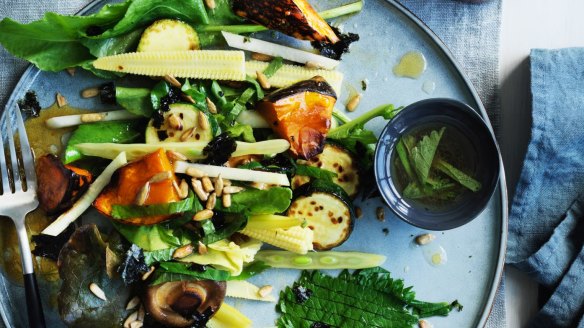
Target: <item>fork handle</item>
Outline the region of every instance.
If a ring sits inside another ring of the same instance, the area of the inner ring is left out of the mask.
[[[46,326],[42,308],[41,299],[38,287],[35,272],[29,273],[23,275],[27,303],[28,319],[30,328],[45,328]]]

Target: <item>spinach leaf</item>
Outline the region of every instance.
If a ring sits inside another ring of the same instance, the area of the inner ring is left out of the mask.
[[[234,13],[231,7],[231,0],[215,0],[215,8],[208,11],[209,25],[230,25],[243,23],[245,20]]]
[[[463,186],[474,192],[480,191],[481,187],[481,183],[453,166],[442,159],[438,159],[436,162],[436,168]]]
[[[154,251],[150,251],[144,252],[144,257],[145,263],[149,266],[155,263],[160,262],[167,261],[171,261],[173,258],[174,251],[178,248],[176,247],[171,247],[173,248],[162,249]]]
[[[204,236],[201,241],[206,245],[212,244],[223,239],[225,239],[232,235],[236,232],[244,228],[247,223],[247,217],[243,215],[223,214],[213,218],[212,220],[207,220],[202,226],[204,232]]]
[[[204,111],[208,113],[208,110],[206,102],[207,95],[203,85],[191,84],[189,80],[186,78],[180,90],[187,95],[192,97],[195,102],[195,106],[200,110]]]
[[[411,160],[420,183],[425,184],[427,180],[439,143],[445,130],[445,126],[438,131],[433,131],[428,135],[423,136],[414,148],[411,149]]]
[[[274,187],[265,190],[253,189],[247,189],[232,196],[232,203],[230,207],[226,208],[220,203],[217,203],[215,210],[231,213],[239,213],[247,215],[283,213],[289,206],[291,201],[292,195],[291,189],[282,187]]]
[[[134,114],[143,116],[149,118],[151,117],[154,111],[151,99],[151,90],[146,88],[129,88],[117,86],[115,91],[116,93],[116,100],[117,104],[125,109],[129,112]]]
[[[144,30],[143,28],[140,28],[119,36],[104,39],[86,38],[82,38],[80,41],[89,51],[96,58],[130,52],[134,51],[136,48]]]
[[[327,170],[312,166],[306,165],[297,165],[296,170],[297,175],[307,176],[312,178],[324,180],[329,182],[333,182],[333,178],[337,177],[337,173]]]
[[[188,197],[180,201],[168,203],[148,205],[138,206],[140,205],[113,205],[111,214],[114,219],[127,219],[131,218],[164,215],[169,215],[191,211],[192,211],[195,197],[192,191],[189,191]]]
[[[68,142],[65,152],[65,163],[71,163],[84,157],[74,146],[80,143],[130,143],[139,140],[142,136],[143,126],[143,122],[139,120],[132,120],[130,121],[119,121],[99,122],[88,124],[82,124],[75,130]]]
[[[223,270],[214,269],[207,266],[204,271],[190,270],[190,265],[174,262],[164,262],[160,264],[160,269],[157,269],[154,274],[154,280],[149,285],[155,285],[167,282],[176,281],[186,281],[195,279],[208,279],[220,281],[235,280],[246,280],[270,268],[271,267],[258,260],[243,268],[241,274],[234,276],[228,272]]]
[[[249,125],[240,124],[236,124],[236,125],[229,127],[225,130],[231,137],[236,138],[241,138],[243,141],[248,142],[256,142],[255,138],[253,134],[253,128]]]
[[[157,83],[151,91],[150,94],[152,106],[155,110],[159,110],[162,106],[162,101],[164,97],[168,96],[169,92],[170,94],[171,87],[168,83],[164,81],[159,81],[161,82]]]
[[[152,225],[136,226],[128,225],[112,221],[114,228],[130,242],[135,244],[146,251],[153,251],[171,248],[181,246],[192,242],[196,240],[196,236],[188,230],[182,226],[191,220],[193,213],[187,213],[181,218],[172,219],[162,223]]]
[[[198,279],[206,279],[223,281],[228,280],[230,276],[229,272],[212,268],[210,267],[205,267],[205,270],[201,271],[195,270],[190,269],[191,264],[187,264],[176,262],[161,262],[159,267],[167,272],[175,273],[192,276]]]

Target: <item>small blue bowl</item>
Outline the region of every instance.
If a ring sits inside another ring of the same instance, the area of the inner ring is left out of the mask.
[[[478,216],[485,208],[492,196],[498,184],[501,166],[499,149],[495,139],[488,126],[477,112],[469,106],[456,100],[443,98],[434,98],[420,101],[407,106],[390,121],[381,133],[375,152],[374,163],[375,178],[382,197],[394,213],[406,222],[421,228],[431,230],[448,230],[464,225]],[[443,206],[435,207],[425,205],[421,202],[404,198],[399,191],[397,179],[393,165],[396,149],[396,145],[402,136],[429,126],[446,126],[445,136],[449,130],[454,131],[465,148],[465,154],[470,155],[474,168],[472,177],[481,183],[481,189],[476,192],[465,192]]]

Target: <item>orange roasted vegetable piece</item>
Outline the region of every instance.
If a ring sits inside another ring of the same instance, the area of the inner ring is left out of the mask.
[[[136,161],[130,163],[119,169],[113,177],[110,183],[98,197],[93,204],[96,209],[107,216],[111,216],[112,205],[130,205],[135,203],[136,197],[142,187],[156,174],[166,171],[171,172],[171,179],[169,179],[150,184],[150,189],[144,205],[159,204],[174,202],[181,200],[173,186],[173,181],[177,180],[174,174],[172,165],[166,155],[165,150],[159,149],[159,150],[147,155]],[[158,223],[172,217],[170,216],[160,215],[147,217],[126,219],[117,221],[118,222],[136,225],[149,225]]]
[[[322,152],[326,135],[330,127],[333,108],[336,101],[336,94],[330,85],[320,75],[311,79],[299,82],[288,87],[279,90],[267,96],[257,104],[257,110],[270,124],[273,130],[281,137],[288,140],[291,145],[290,149],[296,157],[308,159]]]

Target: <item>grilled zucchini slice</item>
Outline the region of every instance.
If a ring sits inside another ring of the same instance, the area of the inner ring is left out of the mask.
[[[351,200],[341,187],[333,183],[320,180],[316,180],[306,184],[295,190],[293,200],[287,212],[287,216],[296,218],[305,219],[307,223],[307,227],[313,230],[313,248],[316,250],[328,250],[340,245],[348,238],[352,231],[355,217]]]
[[[195,107],[189,104],[179,103],[169,105],[170,110],[163,114],[164,120],[162,124],[158,129],[155,125],[155,121],[151,119],[146,129],[145,137],[146,143],[175,142],[211,141],[213,138],[213,126],[217,123],[205,114],[205,117],[208,121],[208,128],[202,129],[199,120],[199,110]]]
[[[145,30],[142,35],[137,48],[137,52],[175,51],[194,50],[200,50],[200,43],[198,35],[193,27],[181,21],[170,19],[163,19],[156,21]]]
[[[301,164],[313,166],[336,173],[337,177],[333,178],[333,182],[338,185],[354,200],[359,191],[360,183],[360,172],[358,164],[352,153],[341,146],[333,143],[327,142],[325,145],[321,154],[319,154],[307,161],[302,160],[298,160],[298,164]],[[293,177],[291,185],[294,189],[299,187],[310,181],[309,177],[297,175]]]

